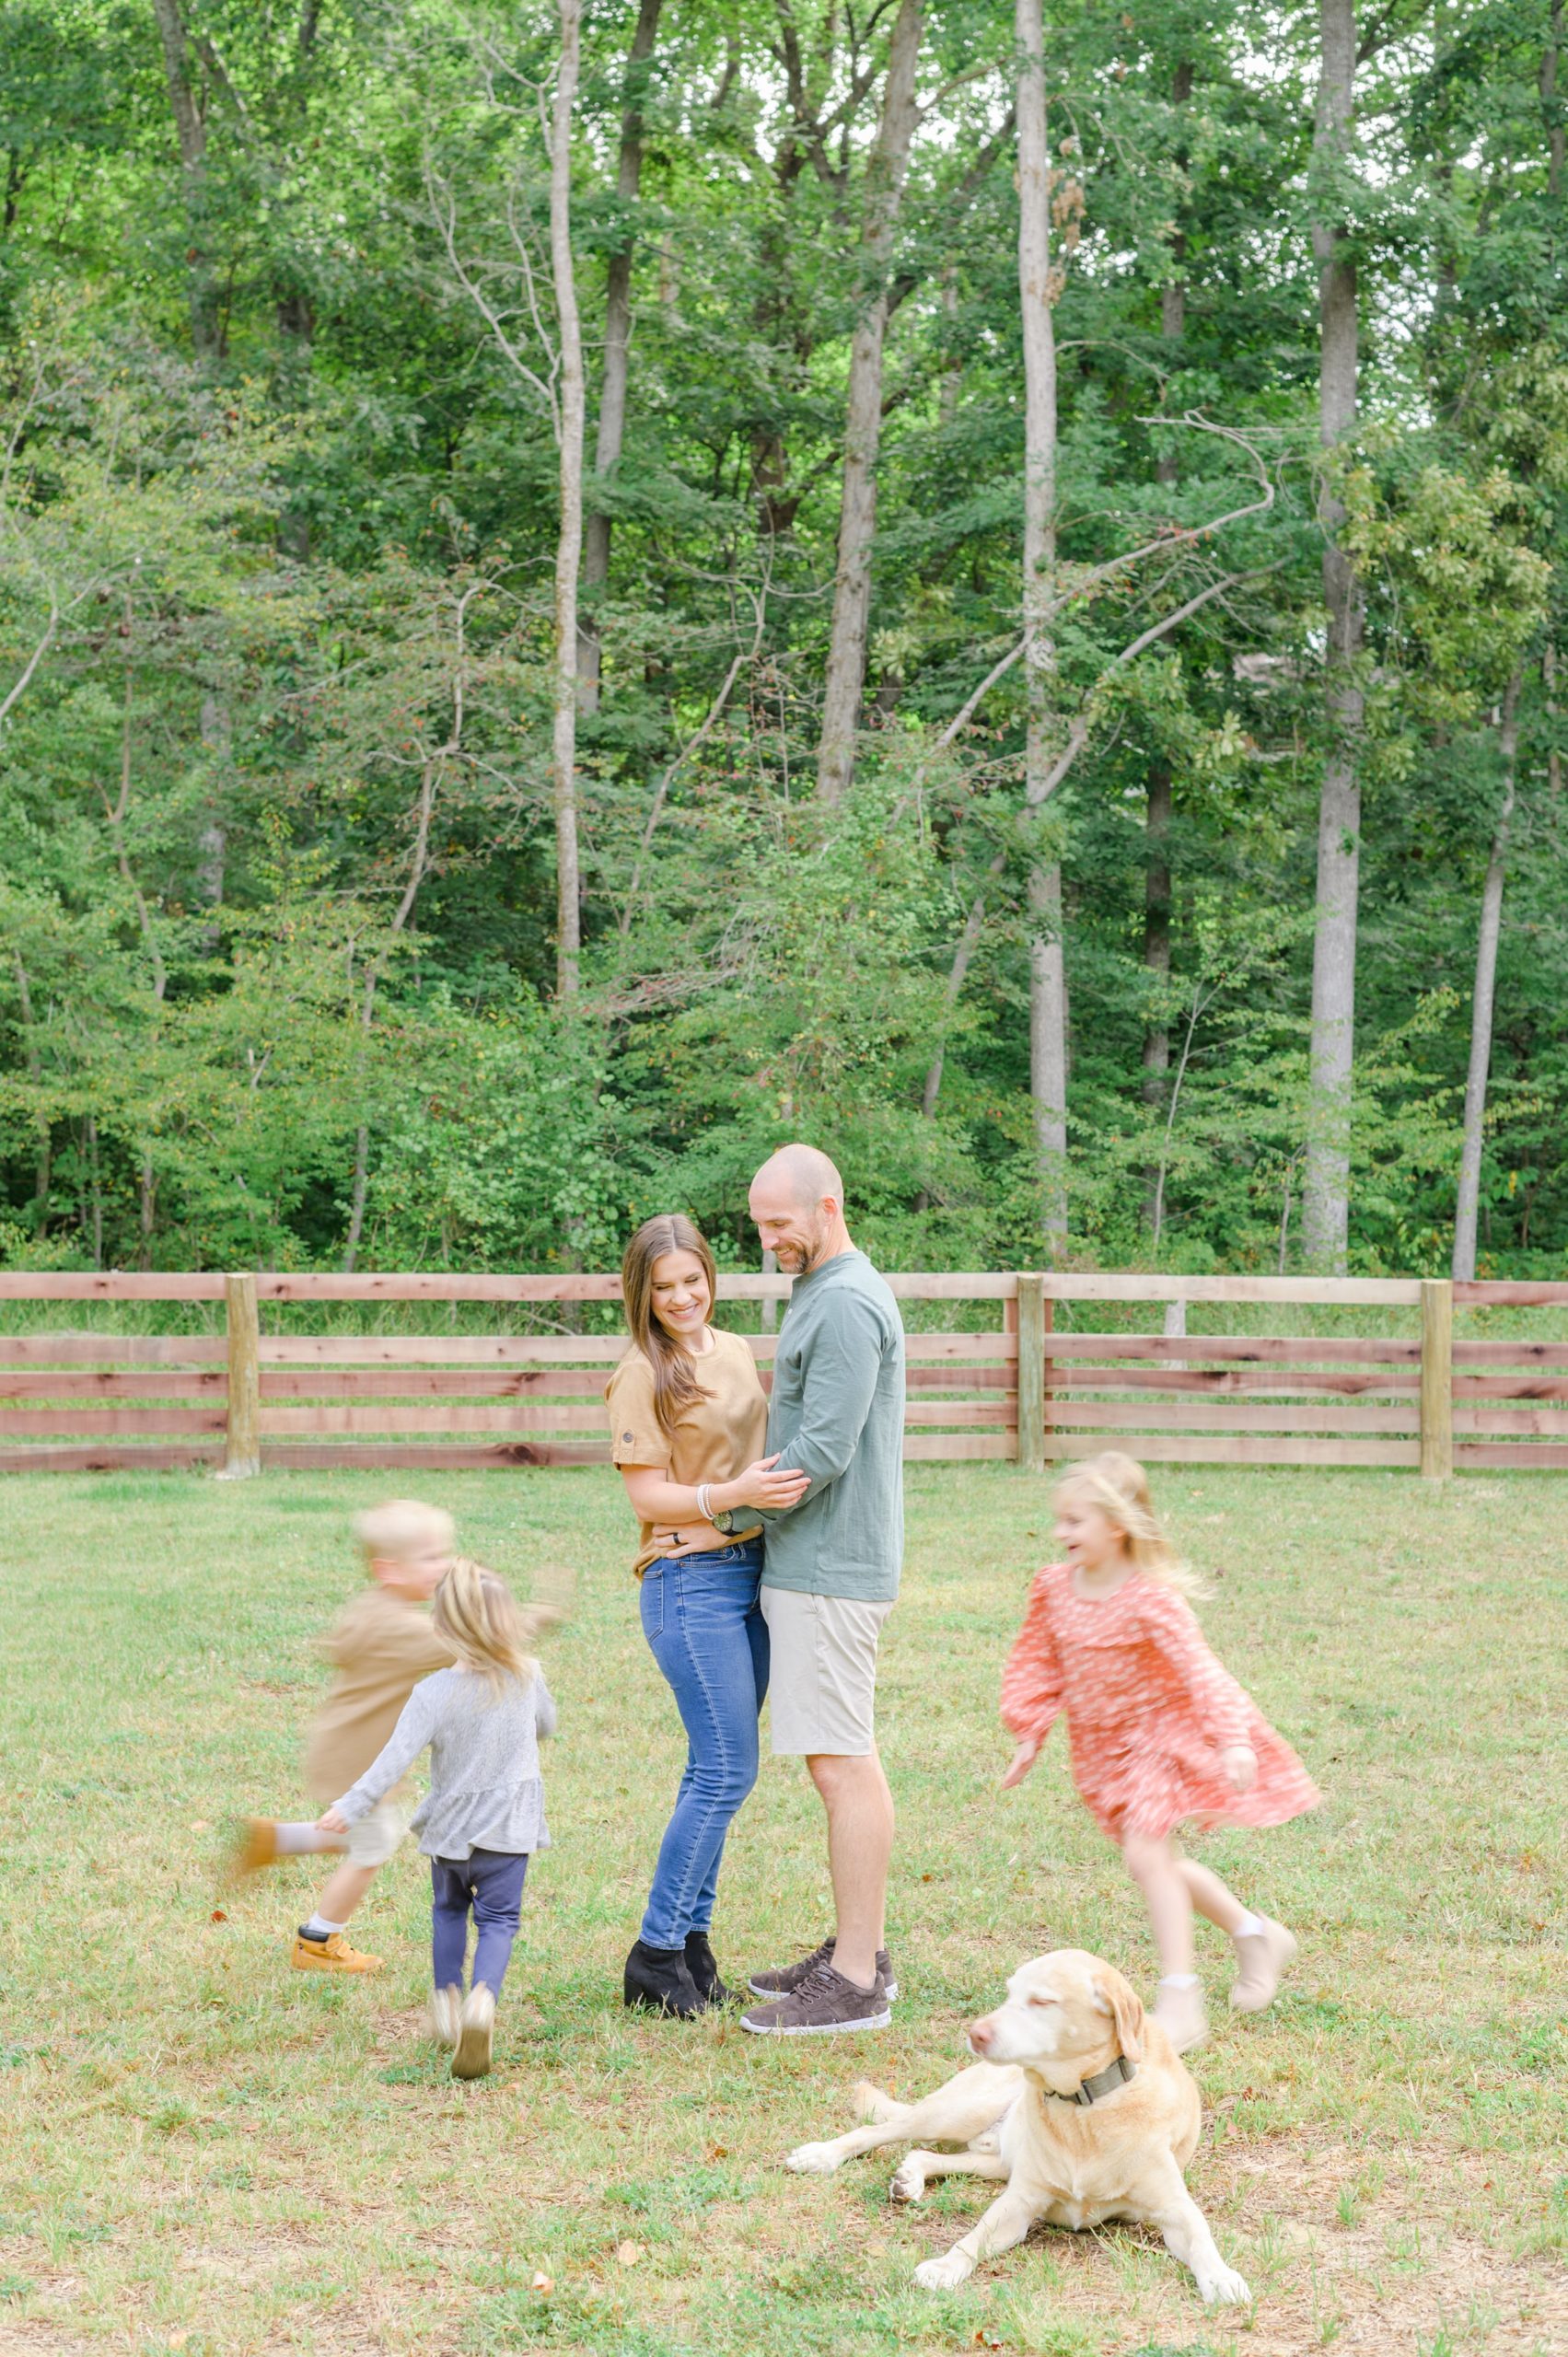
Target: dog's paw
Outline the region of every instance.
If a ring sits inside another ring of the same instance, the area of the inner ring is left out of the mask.
[[[1234,2270],[1222,2266],[1198,2277],[1198,2288],[1204,2304],[1216,2305],[1250,2305],[1252,2298],[1250,2289],[1245,2279]]]
[[[935,2292],[956,2288],[967,2280],[972,2270],[972,2262],[962,2253],[955,2251],[923,2263],[914,2270],[914,2280],[923,2289]]]
[[[889,2190],[889,2200],[897,2203],[915,2201],[921,2199],[927,2188],[924,2175],[919,2167],[907,2161],[898,2168],[891,2180]]]
[[[809,2174],[830,2174],[840,2165],[840,2156],[834,2144],[828,2142],[812,2142],[797,2147],[785,2157],[784,2166],[792,2171]]]

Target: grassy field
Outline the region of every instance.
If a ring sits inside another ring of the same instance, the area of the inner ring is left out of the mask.
[[[960,2181],[898,2212],[875,2161],[823,2182],[784,2174],[782,2153],[848,2122],[847,2090],[862,2072],[910,2094],[955,2067],[963,2025],[1023,1956],[1060,1944],[1100,1950],[1149,1990],[1154,1959],[1137,1897],[1067,1785],[1061,1737],[1020,1793],[1002,1796],[995,1683],[1028,1571],[1048,1553],[1049,1489],[993,1468],[912,1469],[907,1594],[888,1631],[881,1689],[885,1750],[902,1815],[889,1936],[903,1990],[892,2031],[863,2039],[760,2042],[726,2021],[659,2026],[625,2015],[617,1986],[679,1759],[674,1714],[638,1632],[620,1489],[602,1473],[433,1480],[470,1546],[527,1582],[548,1561],[577,1565],[581,1609],[549,1655],[563,1726],[547,1770],[556,1844],[533,1875],[492,2081],[456,2088],[421,2034],[428,1913],[421,1864],[410,1852],[387,1873],[355,1931],[389,1959],[382,1977],[347,1985],[291,1973],[287,1944],[314,1877],[292,1866],[215,1911],[215,1872],[233,1812],[296,1809],[299,1742],[320,1678],[311,1640],[355,1581],[345,1522],[379,1485],[364,1476],[274,1477],[239,1487],[156,1475],[12,1480],[0,1553],[1,1873],[0,2351],[364,2353],[580,2351],[591,2357],[858,2357],[985,2348],[1061,2357],[1284,2357],[1318,2347],[1407,2357],[1556,2357],[1568,2344],[1568,1908],[1564,1898],[1564,1481],[1546,1476],[1428,1488],[1406,1475],[1173,1471],[1161,1489],[1181,1544],[1215,1583],[1204,1620],[1221,1652],[1304,1752],[1329,1797],[1316,1817],[1270,1836],[1214,1836],[1204,1852],[1303,1934],[1303,1963],[1285,2000],[1258,2023],[1226,2015],[1223,1944],[1203,1934],[1217,2035],[1193,2059],[1207,2120],[1190,2180],[1258,2305],[1211,2320],[1180,2270],[1144,2235],[1040,2235],[945,2300],[914,2291],[912,2267],[955,2238],[986,2197]],[[826,1926],[820,1820],[796,1765],[770,1763],[731,1847],[717,1946],[737,1972],[789,1956]]]

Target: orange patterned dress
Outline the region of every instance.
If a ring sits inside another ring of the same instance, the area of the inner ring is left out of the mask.
[[[1208,1648],[1189,1603],[1174,1590],[1136,1572],[1121,1587],[1099,1598],[1076,1595],[1068,1564],[1042,1568],[1032,1583],[1026,1618],[1003,1675],[1002,1718],[1019,1741],[1042,1741],[1060,1712],[1066,1714],[1072,1772],[1079,1794],[1107,1835],[1120,1842],[1130,1833],[1164,1838],[1186,1819],[1258,1828],[1277,1825],[1314,1808],[1321,1797],[1302,1763]],[[1259,1762],[1256,1782],[1244,1794],[1234,1791],[1217,1764],[1226,1746],[1250,1744]]]

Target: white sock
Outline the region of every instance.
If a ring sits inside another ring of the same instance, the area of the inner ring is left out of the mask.
[[[1198,1986],[1199,1977],[1195,1972],[1163,1976],[1158,1985],[1162,1988],[1184,1989]]]
[[[273,1829],[278,1855],[311,1854],[336,1849],[341,1846],[338,1837],[320,1833],[314,1823],[291,1821],[277,1821]]]
[[[1231,1935],[1233,1940],[1261,1934],[1266,1929],[1264,1920],[1250,1911],[1244,1910],[1239,1922]]]
[[[318,1913],[313,1913],[308,1922],[300,1927],[301,1936],[313,1940],[322,1941],[344,1929],[343,1922],[331,1922]]]

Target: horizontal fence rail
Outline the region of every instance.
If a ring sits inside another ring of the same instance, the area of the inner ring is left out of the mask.
[[[1454,1332],[1455,1313],[1568,1308],[1568,1284],[1006,1271],[890,1273],[908,1327],[904,1456],[912,1461],[1009,1460],[1033,1470],[1115,1446],[1153,1462],[1403,1467],[1441,1480],[1455,1470],[1568,1467],[1568,1340]],[[230,1479],[273,1468],[505,1469],[609,1461],[602,1388],[626,1345],[622,1333],[570,1330],[586,1311],[601,1325],[621,1292],[614,1274],[534,1275],[41,1272],[0,1271],[0,1471],[208,1467]],[[460,1305],[555,1322],[548,1332],[287,1332],[288,1312],[356,1306],[381,1312],[439,1305],[455,1320]],[[186,1333],[4,1330],[7,1307],[56,1303],[182,1306],[210,1329]],[[1189,1332],[1191,1309],[1354,1313],[1358,1328],[1383,1322],[1405,1331]],[[746,1335],[766,1387],[777,1342],[768,1325],[790,1290],[786,1277],[723,1274],[719,1300],[760,1306],[764,1330]],[[1137,1330],[1119,1320],[1157,1309],[1165,1330]],[[981,1331],[933,1320],[983,1318]]]

